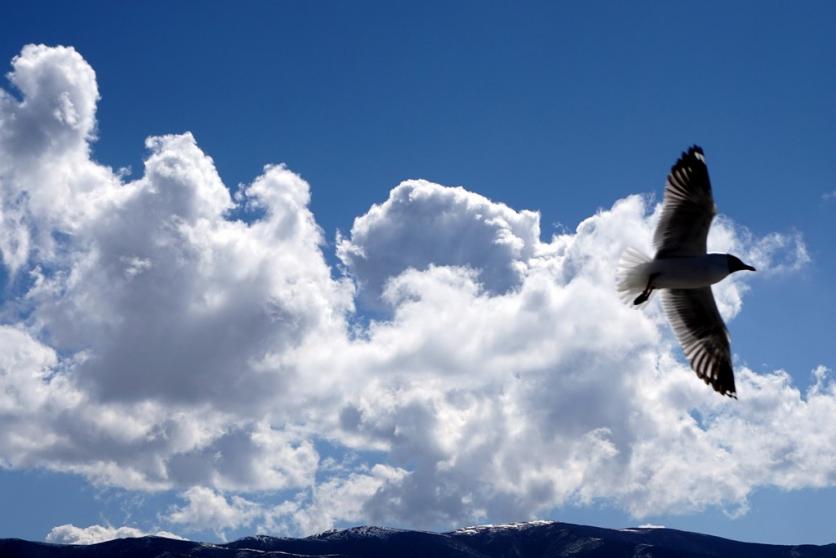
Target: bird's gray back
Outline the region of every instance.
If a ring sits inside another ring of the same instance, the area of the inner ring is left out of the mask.
[[[725,278],[729,274],[728,261],[726,254],[706,254],[701,256],[670,258],[656,258],[648,266],[648,274],[658,274],[653,281],[654,288],[682,289],[706,287],[718,282]]]

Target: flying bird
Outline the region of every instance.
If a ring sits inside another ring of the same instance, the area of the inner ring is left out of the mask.
[[[646,302],[654,290],[661,290],[662,304],[671,326],[696,374],[720,394],[737,398],[732,366],[729,333],[719,313],[710,285],[719,282],[734,272],[756,269],[730,254],[707,253],[707,235],[716,210],[703,149],[692,145],[675,163],[667,177],[661,217],[654,234],[655,255],[652,259],[632,248],[625,250],[619,265],[618,291],[626,301],[638,307]]]

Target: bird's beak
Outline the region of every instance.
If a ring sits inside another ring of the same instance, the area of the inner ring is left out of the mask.
[[[743,269],[751,271],[756,271],[756,268],[752,266],[745,264],[743,265]]]

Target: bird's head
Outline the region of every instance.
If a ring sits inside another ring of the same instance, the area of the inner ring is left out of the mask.
[[[757,271],[754,267],[746,264],[737,257],[731,254],[727,254],[728,265],[729,273],[733,273],[740,270]]]

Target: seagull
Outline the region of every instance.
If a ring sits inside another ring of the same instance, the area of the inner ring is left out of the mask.
[[[755,271],[754,267],[743,263],[736,255],[707,253],[707,237],[716,209],[703,150],[695,145],[682,154],[667,176],[661,217],[654,234],[655,255],[652,259],[632,248],[626,249],[619,264],[618,289],[623,298],[635,306],[644,305],[654,290],[660,290],[665,313],[695,373],[720,394],[737,399],[732,365],[729,333],[719,313],[710,285],[719,282],[731,274],[742,270]]]

